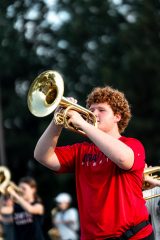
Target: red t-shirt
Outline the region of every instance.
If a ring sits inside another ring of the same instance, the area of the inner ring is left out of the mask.
[[[60,162],[61,166],[59,173],[68,172],[75,172],[78,203],[80,216],[81,228],[81,240],[96,240],[114,237],[118,237],[132,226],[134,226],[143,221],[148,219],[148,213],[142,193],[142,186],[143,172],[145,164],[145,153],[143,145],[136,139],[131,138],[121,137],[119,140],[130,146],[134,153],[134,163],[132,168],[127,171],[120,168],[105,155],[100,150],[96,145],[87,142],[75,144],[70,146],[60,147],[56,147],[56,153]],[[131,238],[129,239],[136,240],[141,239],[149,235],[152,231],[151,225],[148,225]]]

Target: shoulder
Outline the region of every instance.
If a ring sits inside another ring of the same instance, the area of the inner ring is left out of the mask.
[[[134,145],[138,147],[138,146],[144,148],[143,143],[139,140],[135,138],[122,136],[120,137],[120,141],[121,141],[128,145]]]
[[[121,141],[126,142],[133,142],[142,144],[142,142],[136,138],[131,137],[121,136],[120,139]]]
[[[144,168],[143,164],[144,166],[145,154],[145,149],[141,141],[135,138],[132,138],[122,137],[119,139],[127,145],[127,146],[131,148],[134,153],[134,160],[138,160],[138,166],[140,162],[140,160],[143,160],[142,168],[143,166]]]
[[[71,208],[69,209],[68,209],[66,213],[68,216],[72,216],[73,218],[73,216],[77,217],[78,216],[78,212],[76,208]]]
[[[73,208],[69,208],[68,211],[69,212],[73,213],[71,212],[76,213],[79,211],[77,209],[72,207]]]

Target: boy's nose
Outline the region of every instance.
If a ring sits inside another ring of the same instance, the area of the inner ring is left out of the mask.
[[[97,118],[98,114],[98,110],[96,108],[93,112],[93,113]]]

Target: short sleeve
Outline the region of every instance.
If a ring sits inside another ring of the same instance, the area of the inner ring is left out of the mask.
[[[74,172],[75,168],[76,149],[76,144],[72,145],[69,145],[60,147],[56,147],[55,152],[57,156],[61,166],[59,171],[56,173],[61,173]]]
[[[138,140],[134,138],[125,138],[125,140],[122,139],[122,141],[132,149],[134,154],[134,163],[131,169],[131,171],[133,170],[137,170],[143,168],[144,168],[145,164],[145,150],[143,144]]]

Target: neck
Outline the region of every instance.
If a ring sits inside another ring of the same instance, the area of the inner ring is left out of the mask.
[[[121,133],[120,135],[118,127],[114,127],[116,128],[110,129],[112,130],[106,133],[117,139],[119,139],[121,137]]]

